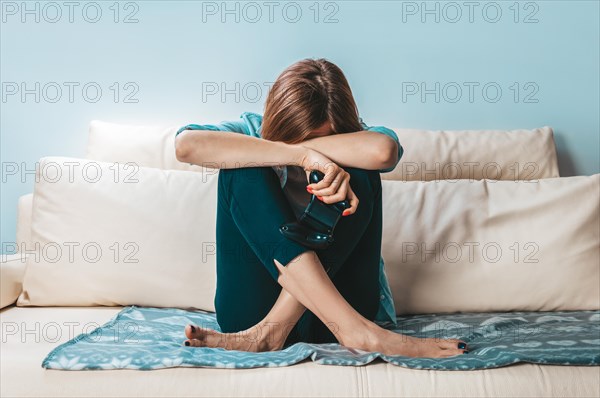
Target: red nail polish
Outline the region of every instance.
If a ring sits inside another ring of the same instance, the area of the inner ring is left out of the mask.
[[[312,188],[308,187],[306,188],[308,192],[312,194],[313,190],[312,192]]]
[[[320,196],[317,196],[318,199],[322,201],[324,199]]]
[[[346,216],[350,214],[349,210],[344,210],[342,214],[342,216]]]

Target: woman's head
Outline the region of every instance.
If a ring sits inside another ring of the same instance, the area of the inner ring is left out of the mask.
[[[361,130],[358,115],[358,110],[347,81],[341,69],[334,64],[324,59],[304,59],[286,68],[280,75],[270,90],[267,97],[261,130],[262,138],[274,141],[282,141],[288,143],[298,143],[317,136],[352,132]]]

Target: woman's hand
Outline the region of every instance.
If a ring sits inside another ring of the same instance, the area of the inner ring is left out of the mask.
[[[332,204],[344,200],[348,200],[350,207],[343,212],[344,216],[351,215],[356,211],[359,201],[352,189],[350,185],[350,174],[348,173],[320,152],[310,149],[308,149],[303,158],[301,164],[307,175],[307,181],[311,170],[318,170],[324,173],[324,178],[317,183],[307,184],[307,191],[315,195],[326,204]]]

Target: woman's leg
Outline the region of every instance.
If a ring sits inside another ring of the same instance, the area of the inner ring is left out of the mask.
[[[352,236],[357,233],[362,233],[357,243],[353,246],[342,248],[332,247],[332,251],[327,250],[318,254],[321,261],[327,268],[327,264],[331,264],[336,272],[327,272],[333,283],[342,296],[357,312],[370,321],[374,320],[378,310],[380,299],[380,284],[379,280],[382,233],[382,212],[381,181],[379,172],[352,168],[345,168],[350,173],[352,186],[360,200],[359,208],[371,210],[365,214],[361,214],[357,220],[351,216],[342,218],[336,228],[336,241],[342,243],[349,240],[354,243]],[[313,340],[318,343],[333,343],[338,341],[333,333],[311,312],[307,311],[307,322],[312,326]],[[364,230],[357,227],[356,222],[367,225]],[[341,256],[337,252],[341,249],[350,254]],[[344,264],[339,264],[340,259],[345,259]]]
[[[219,333],[192,325],[186,326],[186,334],[191,345],[219,347],[257,351],[281,349],[288,334],[295,341],[307,340],[306,329],[299,320],[306,308],[285,291],[276,281],[277,271],[272,261],[273,254],[288,262],[299,253],[309,250],[290,241],[277,232],[276,236],[264,228],[269,225],[277,225],[294,220],[294,215],[280,186],[279,179],[270,167],[255,168],[225,169],[220,171],[219,178],[217,216],[217,289],[215,299],[217,320],[223,333]],[[263,261],[265,256],[269,256],[271,268],[265,267]]]
[[[269,176],[276,178],[272,170],[266,174],[258,168],[251,168],[253,172],[243,173],[238,170],[225,180],[225,187],[231,187],[235,179],[235,189],[230,197],[231,215],[242,234],[273,278],[296,300],[313,313],[323,322],[342,344],[372,351],[376,350],[391,355],[428,356],[432,357],[455,355],[463,351],[457,349],[457,340],[434,341],[434,339],[416,339],[391,332],[379,327],[355,310],[343,297],[332,282],[315,252],[306,249],[282,237],[278,231],[279,225],[292,219],[291,210],[281,211],[281,204],[268,199],[264,203],[258,202],[256,212],[247,206],[247,200],[258,199],[252,194],[240,196],[240,192],[253,193],[257,187],[265,188],[250,177],[255,173],[259,174],[258,182]],[[345,248],[330,258],[325,256],[327,270],[334,275],[345,262],[360,239],[369,223],[355,225],[360,231],[350,235],[346,241],[337,239],[332,248],[338,243],[345,242],[337,248]],[[363,178],[351,183],[359,198],[372,198],[376,195],[371,178]],[[348,218],[358,221],[367,214],[366,221],[370,219],[373,208],[373,200],[362,200],[356,213]],[[187,335],[200,341],[193,341],[193,345],[203,345],[206,338],[204,331],[197,332],[186,330]],[[296,308],[300,313],[301,307],[292,300],[283,312],[292,313]],[[252,219],[257,214],[265,216],[272,213],[279,214],[275,217],[268,216],[265,220]],[[271,194],[284,196],[280,190],[272,189]],[[361,191],[361,181],[372,190]],[[276,268],[269,267],[271,261],[276,264]],[[336,239],[339,235],[336,228]]]
[[[344,168],[350,175],[350,184],[360,201],[357,211],[353,215],[341,218],[334,231],[335,242],[326,249],[303,254],[298,260],[317,260],[325,271],[312,274],[302,273],[296,278],[307,277],[305,284],[318,288],[308,279],[320,279],[326,295],[316,295],[310,294],[304,299],[309,300],[314,299],[315,312],[309,305],[305,322],[310,326],[312,343],[343,342],[345,330],[362,330],[366,324],[371,324],[377,312],[379,301],[379,264],[381,253],[381,232],[382,227],[381,212],[381,182],[379,172],[353,168]],[[340,321],[333,320],[323,321],[326,311],[320,311],[323,306],[339,309]],[[304,301],[295,294],[303,294],[299,291],[288,291],[301,302]],[[285,268],[290,270],[292,265],[297,269],[296,260]],[[280,277],[279,283],[286,288]],[[292,282],[291,289],[296,288]],[[302,285],[302,281],[295,281]],[[342,324],[348,325],[345,329]],[[280,269],[283,276],[284,271]]]
[[[320,342],[330,342],[332,335],[343,345],[368,351],[375,351],[390,355],[400,355],[418,357],[447,357],[463,353],[466,343],[456,339],[420,339],[396,333],[382,328],[372,322],[378,309],[379,289],[379,264],[381,245],[381,180],[378,172],[348,168],[352,188],[360,200],[357,212],[351,216],[341,219],[335,231],[335,243],[330,247],[331,251],[321,251],[318,257],[312,252],[304,253],[285,267],[280,263],[277,265],[281,275],[277,281],[293,296],[322,322],[315,323],[313,338]],[[329,272],[325,273],[323,265]]]

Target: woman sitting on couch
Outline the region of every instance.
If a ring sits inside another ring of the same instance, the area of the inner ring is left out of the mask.
[[[380,311],[383,270],[381,255],[382,221],[382,197],[380,172],[391,171],[402,156],[403,150],[394,131],[384,128],[368,128],[360,118],[351,90],[343,73],[337,66],[324,59],[306,59],[292,65],[282,72],[268,93],[263,117],[253,113],[244,113],[239,121],[225,122],[220,125],[187,125],[176,133],[176,150],[178,161],[219,169],[216,242],[217,248],[217,287],[215,301],[216,314],[222,333],[195,325],[185,326],[185,345],[196,347],[214,347],[255,352],[279,350],[296,342],[321,343],[339,343],[347,347],[390,355],[417,357],[447,357],[468,352],[464,341],[453,339],[416,338],[392,332],[374,323]],[[280,225],[295,221],[309,202],[312,194],[327,205],[346,200],[349,204],[335,228],[335,239],[327,248],[315,250],[280,234]],[[319,183],[307,183],[308,174],[315,169],[325,174]]]

